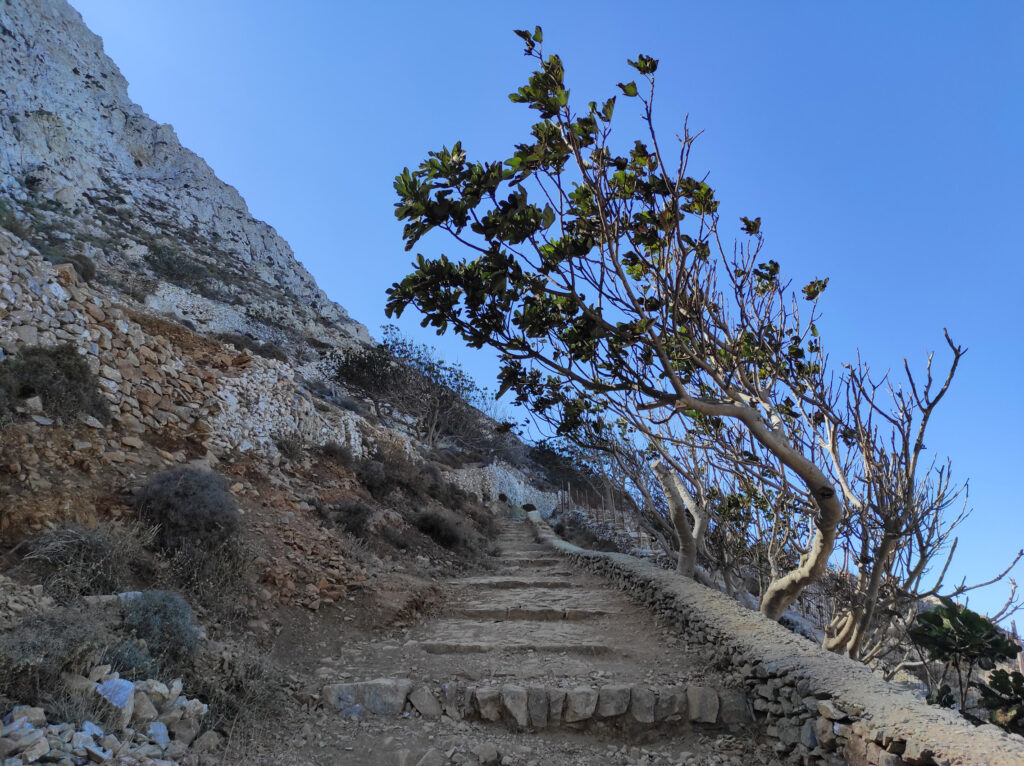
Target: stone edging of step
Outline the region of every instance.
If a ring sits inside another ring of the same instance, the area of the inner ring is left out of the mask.
[[[716,690],[709,687],[693,685],[658,688],[640,684],[632,685],[580,686],[569,688],[530,685],[475,686],[452,682],[436,687],[402,678],[380,678],[373,680],[330,684],[323,687],[321,701],[326,707],[338,710],[344,717],[359,718],[368,713],[387,715],[409,714],[415,711],[425,718],[436,719],[444,715],[451,719],[503,723],[515,729],[542,729],[558,727],[585,728],[594,723],[624,727],[633,730],[667,725],[714,727],[718,729],[742,729],[753,721],[745,695],[739,690]]]
[[[722,593],[628,555],[585,550],[558,538],[537,511],[527,514],[539,540],[565,555],[575,566],[607,578],[653,612],[688,641],[713,647],[715,666],[732,677],[737,686],[744,688],[764,732],[775,740],[777,752],[791,763],[872,766],[1018,766],[1024,762],[1024,741],[992,725],[973,727],[955,712],[931,706],[909,692],[895,688],[865,666],[832,653],[749,610]]]

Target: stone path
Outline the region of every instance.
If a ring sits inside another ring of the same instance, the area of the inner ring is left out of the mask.
[[[584,683],[619,684],[650,683],[669,685],[701,682],[706,672],[706,658],[689,655],[658,627],[651,616],[601,579],[573,571],[560,555],[535,541],[527,524],[505,522],[497,543],[500,553],[497,570],[492,576],[467,578],[449,583],[449,602],[443,615],[420,626],[410,637],[409,650],[456,659],[459,676],[468,681],[515,679],[516,683],[572,686]]]
[[[369,766],[764,766],[777,763],[771,745],[761,744],[746,726],[747,704],[719,678],[705,649],[692,650],[658,625],[652,616],[602,579],[573,570],[558,554],[535,542],[528,524],[508,522],[501,525],[498,557],[488,575],[457,578],[446,583],[444,611],[396,637],[332,647],[333,656],[319,656],[316,675],[323,679],[322,706],[311,712],[297,735],[281,743],[287,754],[250,753],[246,763],[345,764]],[[366,708],[376,707],[393,714],[372,714]]]

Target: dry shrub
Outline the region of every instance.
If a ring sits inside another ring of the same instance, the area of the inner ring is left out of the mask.
[[[65,423],[72,423],[82,414],[90,415],[105,423],[110,420],[109,406],[100,391],[98,378],[90,369],[84,358],[71,343],[48,347],[35,346],[21,349],[18,354],[0,361],[0,389],[4,389],[8,415],[19,400],[39,395],[46,413]]]
[[[346,532],[357,538],[364,538],[367,532],[367,525],[374,512],[373,507],[364,501],[358,500],[350,500],[328,505],[317,502],[316,507],[321,517],[331,524],[339,526]]]
[[[203,547],[188,545],[180,547],[167,558],[167,566],[162,578],[162,586],[188,594],[195,604],[214,611],[218,617],[228,621],[238,621],[248,618],[248,608],[245,602],[251,594],[251,584],[254,578],[257,555],[250,545],[238,540],[227,540],[215,547]]]
[[[35,705],[60,697],[65,691],[61,675],[65,673],[85,674],[99,662],[105,648],[113,643],[113,635],[96,610],[58,608],[28,619],[0,635],[0,695],[23,704]]]
[[[431,510],[421,510],[413,519],[413,525],[439,545],[450,550],[469,546],[469,542],[462,528],[461,522],[443,513]]]
[[[181,595],[167,591],[147,591],[134,598],[126,599],[122,605],[122,618],[125,627],[132,632],[136,639],[145,643],[145,648],[160,670],[175,674],[190,663],[199,647],[200,631],[191,608]]]
[[[275,445],[283,457],[290,461],[294,461],[298,460],[303,456],[305,449],[305,441],[298,432],[291,432],[278,435],[275,439]]]
[[[212,472],[185,466],[181,466],[160,473],[151,478],[135,498],[135,506],[144,520],[159,527],[156,538],[157,544],[164,550],[172,553],[183,547],[194,547],[207,550],[218,549],[234,537],[240,524],[240,519],[235,501],[224,478]]]
[[[345,445],[332,441],[323,445],[320,449],[322,455],[333,460],[342,465],[348,467],[353,465],[354,459],[351,449]]]
[[[253,642],[231,645],[228,656],[209,657],[201,655],[193,669],[184,675],[185,685],[190,692],[210,705],[209,715],[205,720],[205,725],[232,733],[245,730],[252,726],[259,726],[290,703],[282,699],[282,676],[269,659],[266,652]]]
[[[25,557],[23,567],[42,583],[46,591],[60,603],[68,604],[83,595],[116,593],[132,589],[138,580],[152,577],[152,566],[144,548],[152,542],[156,530],[135,525],[113,522],[102,522],[91,528],[69,523],[39,535],[30,544],[30,551]]]

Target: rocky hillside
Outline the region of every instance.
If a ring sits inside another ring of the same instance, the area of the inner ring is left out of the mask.
[[[0,2],[0,196],[9,225],[18,228],[52,262],[69,262],[124,300],[173,314],[204,330],[248,333],[309,354],[323,347],[370,340],[365,329],[322,292],[274,228],[253,218],[237,191],[217,178],[205,162],[180,144],[172,127],[154,122],[128,97],[126,80],[104,52],[101,39],[87,29],[80,15],[63,0]]]

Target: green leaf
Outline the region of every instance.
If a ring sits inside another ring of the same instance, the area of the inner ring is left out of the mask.
[[[802,288],[802,292],[806,300],[811,301],[815,300],[824,291],[828,284],[829,278],[823,279],[815,279]]]
[[[535,30],[532,37],[533,41],[539,44],[542,43],[543,39],[542,28],[539,26],[535,26]]]
[[[647,75],[651,75],[656,72],[658,65],[658,60],[643,54],[639,54],[637,61],[627,60],[628,65],[632,67],[642,74]]]
[[[514,33],[525,42],[525,55],[531,55],[535,49],[536,41],[529,31],[525,30],[514,30]],[[538,27],[538,33],[540,28]]]
[[[631,81],[628,83],[618,83],[618,86],[627,97],[636,97],[638,94],[638,90],[635,81]]]
[[[741,223],[742,221],[744,231],[751,236],[759,235],[761,223],[761,218],[759,217],[752,220],[746,217],[741,217]]]

